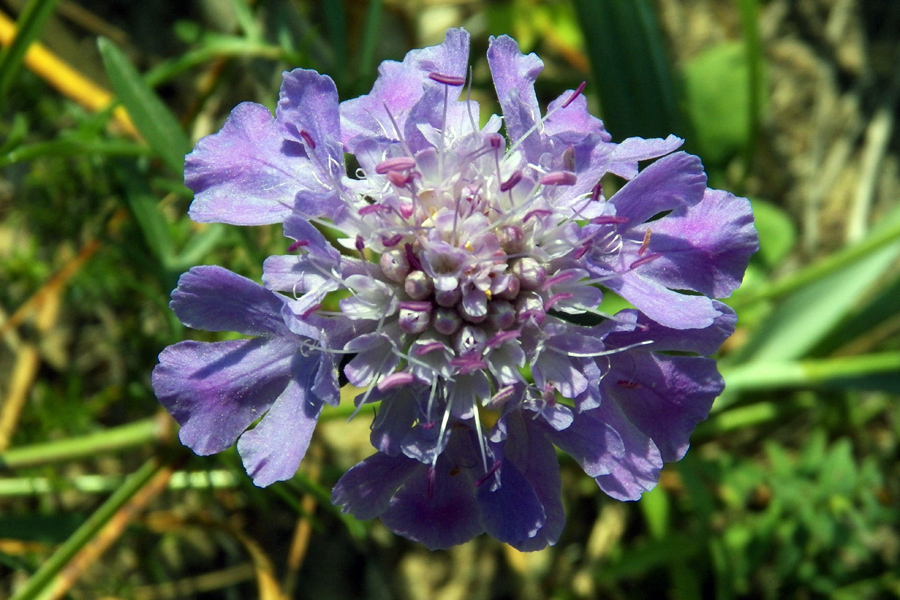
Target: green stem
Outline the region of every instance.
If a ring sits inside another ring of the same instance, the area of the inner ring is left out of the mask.
[[[162,463],[156,459],[151,459],[136,472],[102,505],[57,550],[10,600],[32,600],[42,593],[56,576],[81,549],[89,543],[102,528],[135,494],[141,490],[162,467]]]
[[[87,457],[106,451],[141,446],[149,442],[161,440],[164,426],[158,418],[152,418],[95,433],[84,437],[66,439],[12,449],[0,455],[0,468],[13,469],[61,461],[72,460]]]
[[[837,271],[846,267],[891,243],[897,242],[900,238],[900,221],[878,231],[859,243],[822,259],[804,269],[770,284],[759,287],[755,290],[744,293],[738,292],[729,303],[733,308],[738,309],[765,300],[775,299],[784,296]]]
[[[796,361],[785,361],[773,362],[757,361],[734,368],[722,369],[726,382],[726,389],[730,392],[759,391],[795,387],[809,387],[840,379],[895,372],[900,371],[900,351],[854,356]]]

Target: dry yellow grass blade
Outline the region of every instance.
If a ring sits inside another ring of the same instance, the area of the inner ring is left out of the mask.
[[[33,43],[28,50],[24,60],[25,66],[62,94],[90,110],[99,111],[108,108],[114,100],[112,94],[88,79],[51,51],[39,43]],[[16,31],[15,23],[4,13],[0,11],[0,43],[5,46],[10,44],[15,37]],[[113,112],[116,123],[125,133],[134,138],[140,137],[125,109],[117,106]]]

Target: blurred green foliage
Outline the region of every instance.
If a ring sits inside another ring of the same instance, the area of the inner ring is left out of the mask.
[[[602,497],[571,461],[562,464],[569,523],[558,546],[531,557],[516,556],[485,538],[455,552],[429,554],[372,523],[359,523],[330,506],[328,490],[360,449],[324,436],[295,479],[260,490],[251,485],[233,451],[215,457],[197,458],[172,441],[172,422],[161,420],[148,378],[161,348],[185,338],[219,340],[218,335],[184,330],[168,308],[168,296],[180,273],[195,264],[219,264],[258,278],[262,260],[285,246],[278,227],[244,229],[192,223],[185,215],[191,196],[180,180],[184,154],[198,136],[217,130],[232,106],[247,99],[273,107],[281,71],[298,66],[330,73],[344,98],[367,92],[379,61],[429,42],[425,20],[438,18],[473,31],[474,96],[491,101],[483,55],[487,34],[512,33],[548,62],[538,95],[548,99],[590,77],[588,93],[615,136],[685,134],[690,149],[701,154],[715,184],[749,195],[748,178],[762,181],[756,188],[776,190],[775,177],[754,159],[765,150],[759,122],[768,105],[756,1],[727,7],[739,33],[676,61],[652,2],[502,0],[468,8],[452,3],[421,15],[410,2],[328,3],[233,0],[162,5],[85,2],[102,24],[77,27],[79,45],[60,40],[55,51],[87,71],[104,73],[117,102],[126,108],[141,138],[128,137],[112,111],[85,109],[54,90],[52,78],[40,77],[18,49],[0,55],[0,93],[5,92],[0,131],[0,304],[5,346],[0,356],[1,416],[13,424],[0,457],[0,597],[48,598],[68,560],[90,546],[123,506],[149,495],[150,516],[128,520],[100,569],[83,566],[68,598],[267,597],[266,569],[272,567],[285,586],[315,598],[413,597],[414,584],[442,585],[411,576],[417,561],[448,573],[476,598],[819,598],[900,597],[899,534],[900,345],[898,335],[900,208],[887,209],[864,241],[811,256],[797,244],[803,226],[782,196],[753,193],[762,248],[732,303],[742,316],[739,331],[720,359],[729,387],[699,430],[687,459],[666,469],[661,485],[637,504],[623,505]],[[54,2],[35,0],[22,20],[28,40],[55,23]],[[290,532],[298,521],[313,527],[304,561],[291,562]],[[201,480],[175,478],[152,493],[152,483],[165,471],[201,475]],[[348,428],[344,408],[322,418]],[[170,596],[172,581],[183,582],[185,592]],[[18,383],[24,405],[13,408]]]

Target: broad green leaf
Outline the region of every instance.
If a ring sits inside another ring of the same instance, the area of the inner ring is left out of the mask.
[[[684,88],[688,114],[691,120],[696,143],[702,156],[709,162],[720,164],[738,152],[748,142],[751,130],[750,83],[744,44],[740,42],[725,42],[710,48],[689,61],[684,67]]]
[[[759,256],[768,268],[776,267],[788,254],[794,246],[797,235],[794,223],[782,209],[774,204],[760,199],[751,199],[756,227],[759,233],[760,241],[760,249]]]
[[[104,38],[99,38],[98,45],[107,74],[119,99],[127,110],[138,130],[161,159],[177,173],[182,173],[184,162],[184,155],[190,151],[190,144],[176,119],[161,100],[147,85],[142,77],[124,54],[111,42]]]
[[[601,104],[602,118],[615,139],[637,136],[650,138],[667,136],[672,133],[686,135],[677,98],[675,76],[670,68],[665,49],[665,41],[659,29],[652,2],[648,0],[574,0],[584,36]]]

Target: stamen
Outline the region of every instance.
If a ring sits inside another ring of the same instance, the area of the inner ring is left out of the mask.
[[[503,144],[503,136],[497,133],[493,133],[486,136],[488,140],[490,147],[494,149],[498,149],[502,148]]]
[[[376,387],[380,391],[384,391],[409,384],[415,382],[415,378],[411,373],[403,371],[405,372],[396,372],[389,375],[379,382]]]
[[[658,253],[654,253],[645,256],[635,261],[629,265],[629,269],[632,270],[638,267],[651,262],[661,257],[663,255]]]
[[[311,135],[305,130],[300,130],[299,134],[311,151],[316,148],[316,144]]]
[[[399,233],[387,238],[382,237],[382,244],[386,247],[393,247],[399,244],[403,239],[404,235]]]
[[[404,175],[404,174],[397,171],[392,170],[387,172],[387,177],[390,182],[394,185],[401,188],[406,186],[414,180],[414,175],[412,173]]]
[[[360,235],[358,233],[355,239],[355,249],[362,254],[365,248],[364,238]]]
[[[521,332],[517,330],[510,330],[506,331],[499,331],[487,344],[488,348],[494,349],[511,340],[516,339],[521,336]]]
[[[402,171],[411,169],[416,166],[416,162],[413,158],[401,156],[387,159],[378,164],[375,169],[377,173],[382,175],[386,174],[390,171]]]
[[[523,219],[523,223],[527,222],[531,218],[535,216],[549,216],[553,214],[552,211],[544,209],[534,209],[526,214]]]
[[[522,178],[522,173],[520,170],[516,170],[510,177],[506,182],[502,182],[500,186],[500,192],[506,192],[510,190],[517,185]]]
[[[308,240],[298,240],[290,245],[287,250],[288,254],[300,248],[310,245]]]
[[[411,269],[421,271],[423,270],[421,262],[418,257],[415,253],[411,244],[407,242],[404,247],[406,253],[407,259]]]
[[[497,408],[511,398],[516,390],[516,386],[509,385],[500,389],[486,404],[487,407],[492,408]]]
[[[366,216],[366,215],[380,212],[383,213],[392,212],[391,207],[385,205],[379,204],[370,204],[360,208],[357,212],[361,216]]]
[[[540,183],[544,185],[573,185],[577,182],[577,178],[574,173],[566,171],[555,171],[557,172],[552,172],[545,175],[540,179]]]
[[[644,340],[644,341],[621,347],[609,350],[590,353],[583,353],[575,352],[569,349],[560,349],[555,347],[550,344],[546,346],[549,350],[555,351],[555,352],[573,357],[578,357],[589,358],[607,356],[631,350],[643,346],[649,345],[654,343],[654,340]]]
[[[463,356],[456,357],[450,360],[450,365],[458,368],[458,374],[465,375],[475,371],[484,370],[488,369],[488,364],[479,357],[478,353],[469,353]]]
[[[486,482],[489,478],[495,474],[502,464],[502,461],[497,460],[483,477],[477,480],[474,484],[477,487],[479,487]]]
[[[593,201],[598,201],[603,193],[603,189],[602,182],[598,181],[592,189],[590,200]]]
[[[565,171],[571,172],[575,172],[575,151],[574,147],[570,145],[571,146],[567,146],[562,155],[562,161]]]
[[[447,85],[456,87],[457,86],[461,86],[465,84],[465,78],[435,72],[431,72],[428,76],[431,80]]]
[[[621,216],[601,216],[595,218],[590,221],[592,224],[601,225],[614,225],[623,224],[629,222],[629,218]]]
[[[575,294],[567,292],[563,292],[554,295],[548,300],[544,304],[544,310],[549,311],[553,306],[561,301],[567,300],[573,298]]]
[[[649,227],[645,232],[641,245],[637,253],[640,256],[644,255],[649,245],[651,237],[651,230]]]
[[[416,347],[415,351],[414,351],[417,356],[422,356],[437,350],[443,350],[445,347],[445,345],[437,341],[427,343]]]
[[[300,314],[301,319],[305,319],[318,310],[322,307],[321,303],[317,303],[306,309],[301,315]]]
[[[582,92],[586,86],[586,81],[583,81],[578,87],[566,101],[562,104],[561,108],[567,108]]]
[[[551,286],[570,281],[578,274],[570,270],[568,271],[564,271],[557,274],[546,280],[541,287],[541,291],[547,291]]]

